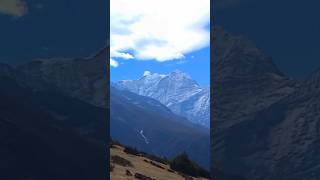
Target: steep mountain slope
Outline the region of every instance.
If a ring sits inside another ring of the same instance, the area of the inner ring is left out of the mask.
[[[203,125],[209,127],[209,108],[210,94],[208,88],[203,88],[196,83],[190,76],[183,72],[177,70],[173,72],[166,75],[154,73],[150,73],[146,74],[138,80],[128,80],[117,82],[116,85],[120,88],[125,89],[140,95],[150,97],[155,99],[159,101],[163,104],[170,108],[173,112],[177,114],[187,118],[194,123]]]
[[[213,40],[216,45],[215,54],[216,58],[212,65],[213,71],[213,95],[212,123],[214,127],[211,134],[213,145],[212,154],[216,154],[213,158],[213,167],[220,167],[223,171],[236,173],[250,180],[265,180],[280,179],[284,180],[315,179],[319,176],[319,127],[319,85],[319,72],[314,73],[306,82],[298,83],[287,78],[274,66],[270,58],[266,57],[262,51],[254,47],[252,43],[242,37],[235,37],[217,28],[214,32]]]
[[[239,136],[252,136],[246,132],[233,132],[232,127],[246,120],[255,113],[268,107],[278,101],[290,95],[295,89],[296,84],[286,77],[276,68],[271,59],[266,56],[261,50],[255,47],[253,43],[243,37],[231,35],[218,27],[213,29],[212,40],[215,45],[213,49],[214,60],[211,63],[212,88],[213,86],[212,96],[211,123],[213,127],[211,131],[212,149],[212,154],[214,154],[212,161],[215,166],[220,167],[230,172],[236,171],[229,166],[230,162],[228,159],[231,155],[227,152],[235,150],[230,148],[230,144],[237,143],[228,139],[228,134],[235,134]]]
[[[281,101],[275,104],[265,111],[257,114],[255,118],[251,121],[254,121],[260,118],[260,114],[268,114],[264,119],[273,123],[268,126],[269,134],[267,134],[265,139],[270,139],[269,143],[265,145],[269,149],[263,154],[272,155],[269,162],[273,165],[272,169],[265,169],[272,172],[272,175],[265,176],[265,179],[272,179],[272,178],[296,180],[300,179],[302,180],[317,179],[320,175],[320,153],[319,149],[320,145],[320,112],[319,114],[320,106],[320,91],[319,84],[320,80],[319,71],[317,71],[293,94]]]
[[[0,91],[0,148],[0,170],[1,172],[0,179],[53,179],[79,179],[88,180],[94,178],[102,178],[106,177],[105,166],[106,157],[105,148],[102,142],[105,138],[106,129],[98,128],[104,124],[104,110],[71,98],[66,97],[56,92],[36,92],[15,80],[12,75],[16,73],[12,68],[6,68],[6,71],[0,71],[0,82],[1,86]]]
[[[162,156],[172,157],[179,153],[186,151],[189,154],[190,158],[204,166],[209,167],[209,147],[210,142],[209,137],[209,133],[203,128],[195,125],[174,114],[165,106],[153,99],[135,94],[128,91],[115,89],[117,88],[111,88],[110,111],[110,129],[112,138],[124,144],[132,146],[147,152]]]
[[[258,48],[250,41],[240,36],[234,36],[217,27],[213,31],[213,35],[212,39],[215,46],[213,49],[214,59],[212,62],[212,67],[213,91],[216,93],[213,93],[215,103],[220,103],[224,107],[228,107],[230,112],[235,109],[238,111],[232,112],[233,117],[232,120],[226,123],[231,125],[242,119],[241,116],[246,115],[264,108],[293,92],[295,88],[295,82],[291,80],[281,73],[273,63],[271,58],[266,55],[262,50]],[[224,121],[224,118],[217,118],[217,121]],[[222,106],[217,106],[218,108]]]

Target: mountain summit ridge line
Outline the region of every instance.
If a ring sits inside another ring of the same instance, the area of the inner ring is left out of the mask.
[[[209,105],[210,99],[210,92],[209,88],[200,86],[196,81],[191,78],[191,76],[184,72],[179,70],[176,70],[172,72],[167,74],[151,73],[152,72],[144,73],[144,75],[136,80],[124,80],[114,83],[117,88],[126,90],[130,91],[139,95],[146,96],[157,100],[166,106],[178,115],[185,117],[193,123],[198,124],[204,126],[208,128],[210,125],[209,111],[210,107]]]

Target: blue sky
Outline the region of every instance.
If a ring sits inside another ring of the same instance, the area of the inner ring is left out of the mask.
[[[210,78],[210,48],[209,47],[187,54],[185,58],[178,61],[168,61],[164,62],[150,61],[128,60],[119,60],[120,64],[118,68],[111,68],[111,80],[114,81],[133,79],[137,79],[141,77],[145,71],[155,72],[159,73],[164,74],[171,72],[177,69],[181,70],[188,73],[194,79],[202,86],[209,86]]]
[[[111,0],[110,5],[111,12],[110,33],[110,50],[111,80],[116,81],[126,79],[137,79],[146,71],[166,74],[178,69],[190,74],[201,85],[208,86],[210,77],[210,29],[208,28],[210,23],[210,0],[165,0],[161,1],[155,0],[137,0],[133,1],[121,0]]]

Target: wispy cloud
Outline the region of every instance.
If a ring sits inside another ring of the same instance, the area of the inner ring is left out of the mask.
[[[128,59],[133,59],[134,58],[131,54],[122,52],[115,51],[111,51],[111,57],[117,58]]]
[[[119,63],[115,60],[111,58],[110,59],[110,66],[115,68],[119,66]]]
[[[209,45],[210,33],[208,27],[210,20],[210,0],[133,0],[111,0],[111,56],[113,58],[148,60],[166,61],[184,58],[185,54],[201,49]]]
[[[3,14],[12,16],[16,17],[20,17],[24,15],[28,12],[27,4],[22,0],[0,0],[0,14]]]

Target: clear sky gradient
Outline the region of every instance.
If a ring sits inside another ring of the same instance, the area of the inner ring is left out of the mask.
[[[120,60],[120,65],[116,68],[111,68],[111,81],[128,80],[137,79],[141,77],[145,71],[155,72],[159,73],[166,74],[178,69],[187,73],[202,86],[209,86],[210,78],[210,48],[209,47],[187,54],[185,58],[179,60],[162,62],[152,61],[126,60]]]

